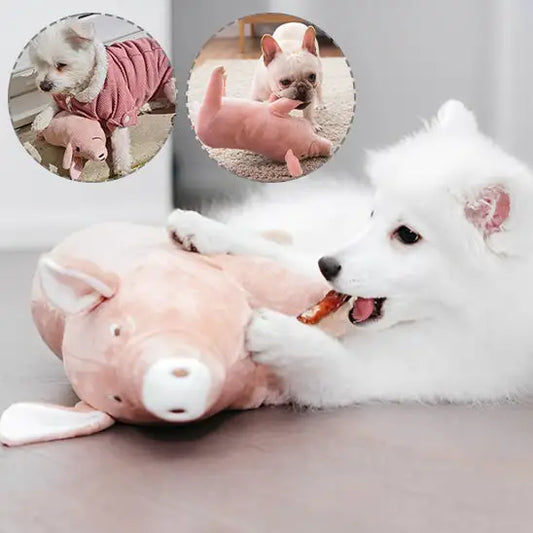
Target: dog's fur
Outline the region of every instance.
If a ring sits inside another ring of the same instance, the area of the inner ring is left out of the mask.
[[[303,115],[313,126],[316,131],[320,130],[320,126],[316,123],[314,113],[317,105],[323,105],[322,94],[323,72],[315,30],[312,26],[306,26],[302,23],[292,22],[280,25],[272,35],[264,35],[261,41],[262,56],[258,61],[252,84],[252,98],[261,101],[267,101],[273,95],[300,101],[306,106],[303,110]]]
[[[253,253],[271,257],[308,275],[319,275],[315,260],[326,251],[338,260],[342,269],[332,281],[334,289],[365,297],[386,297],[382,318],[362,326],[349,324],[345,309],[337,314],[345,329],[339,341],[315,326],[305,326],[294,319],[266,310],[257,312],[248,329],[247,342],[257,361],[273,366],[285,380],[291,398],[297,403],[313,406],[336,406],[372,400],[413,401],[488,401],[515,397],[533,390],[533,335],[532,331],[533,265],[533,175],[525,166],[507,154],[479,132],[474,116],[459,102],[450,101],[441,108],[436,118],[418,133],[385,150],[369,154],[368,172],[372,185],[371,191],[331,184],[323,186],[294,185],[302,188],[298,198],[293,191],[286,200],[253,201],[241,209],[225,213],[227,225],[191,212],[177,211],[169,218],[169,229],[201,252]],[[250,232],[277,228],[293,233],[293,248],[264,240]],[[423,236],[419,242],[407,246],[396,239],[395,228],[404,224]]]
[[[83,21],[76,19],[69,19],[50,26],[35,37],[30,46],[29,51],[30,60],[36,72],[36,84],[39,89],[52,95],[59,94],[73,97],[82,102],[88,102],[97,96],[105,78],[106,70],[105,46],[97,39],[93,24],[89,21]],[[110,138],[113,160],[113,170],[116,175],[124,175],[131,172],[131,159],[130,136],[128,127],[120,127],[113,131]],[[49,124],[52,118],[61,110],[53,100],[49,105],[36,116],[32,124],[32,130],[38,133],[43,131]],[[175,103],[175,91],[169,87],[165,95],[169,102],[156,102],[146,103],[141,112]]]

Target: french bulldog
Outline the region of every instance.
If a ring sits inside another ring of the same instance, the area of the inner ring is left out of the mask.
[[[311,123],[316,131],[321,129],[315,119],[315,107],[323,105],[322,96],[323,73],[316,36],[315,28],[298,22],[291,22],[280,25],[272,35],[266,34],[262,37],[261,44],[262,55],[258,62],[252,83],[252,98],[261,101],[269,100],[271,96],[288,98],[303,102],[297,109],[303,110],[304,117]]]

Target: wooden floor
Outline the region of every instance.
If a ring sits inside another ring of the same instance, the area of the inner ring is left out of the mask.
[[[247,37],[245,43],[245,49],[244,54],[240,52],[238,38],[215,38],[209,40],[202,49],[195,63],[199,65],[203,62],[210,59],[257,59],[261,56],[260,43],[260,38]],[[343,53],[337,46],[332,43],[327,41],[319,42],[320,53],[321,57],[343,57]]]
[[[136,427],[119,424],[95,436],[8,449],[0,445],[0,533],[44,533],[145,532],[170,533],[209,532],[389,532],[432,533],[531,533],[533,521],[533,402],[485,406],[380,404],[326,411],[300,411],[280,408],[225,413],[198,424],[163,428]],[[14,401],[42,401],[72,406],[76,401],[59,360],[43,345],[32,323],[28,298],[38,253],[0,253],[0,283],[4,282],[0,315],[0,412]]]

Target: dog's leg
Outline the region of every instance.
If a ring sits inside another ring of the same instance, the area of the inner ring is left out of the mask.
[[[331,407],[345,405],[368,399],[363,390],[358,391],[359,371],[357,360],[340,342],[315,326],[304,325],[295,318],[267,309],[260,309],[255,311],[246,333],[246,344],[255,362],[269,366],[280,376],[287,387],[290,399],[302,405],[317,407]]]
[[[55,102],[52,102],[37,115],[34,119],[31,128],[34,132],[38,133],[43,131],[50,123],[53,117],[58,113],[59,109]]]
[[[257,234],[247,232],[243,230],[238,231],[218,221],[205,217],[194,211],[186,211],[177,209],[168,217],[167,228],[173,239],[186,249],[204,254],[230,254],[255,255],[276,261],[290,270],[299,273],[318,278],[320,275],[316,259],[306,255],[292,247],[274,242]]]
[[[253,79],[252,84],[250,96],[252,100],[259,101],[267,101],[271,95],[269,87],[264,83],[259,80],[260,75],[256,72]]]
[[[314,97],[313,100],[303,111],[303,114],[304,118],[310,122],[315,132],[318,132],[322,130],[322,127],[316,122],[315,117],[315,105],[316,103]]]
[[[165,109],[169,107],[169,103],[165,100],[153,100],[142,105],[139,109],[139,114],[151,113],[154,111],[161,109]]]
[[[111,142],[113,163],[113,167],[115,175],[122,176],[129,174],[131,171],[131,165],[132,161],[130,143],[130,134],[128,128],[116,128],[111,135]]]
[[[357,333],[343,344],[318,327],[302,324],[296,319],[268,309],[255,310],[246,332],[246,346],[255,362],[270,366],[286,385],[290,398],[301,405],[316,407],[333,407],[371,401],[434,401],[447,395],[447,382],[457,378],[454,368],[440,365],[434,355],[436,347],[432,338],[426,343],[427,349],[422,354],[414,352],[411,341],[400,344],[396,343],[384,349],[382,344],[372,344],[362,331],[360,343],[356,339]],[[465,399],[465,389],[461,387],[459,394],[461,401]],[[475,392],[470,391],[471,398],[475,398]]]
[[[323,110],[326,109],[326,105],[324,104],[323,97],[323,93],[322,86],[321,82],[318,86],[317,84],[316,93],[316,102],[314,102],[315,106],[315,109],[319,110]]]
[[[165,96],[168,100],[170,104],[175,105],[176,103],[176,85],[175,78],[170,78],[172,79],[168,80],[163,89],[164,94]]]

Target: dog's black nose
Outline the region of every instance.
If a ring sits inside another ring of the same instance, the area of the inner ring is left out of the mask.
[[[43,80],[39,85],[40,89],[45,92],[49,92],[53,87],[53,85],[50,81],[46,80]]]
[[[307,89],[303,86],[298,86],[297,89],[297,96],[301,99],[305,99],[305,98],[307,95]]]
[[[326,280],[330,281],[336,277],[339,273],[341,269],[341,264],[333,257],[329,256],[325,256],[320,258],[318,262],[319,268],[322,274]]]

